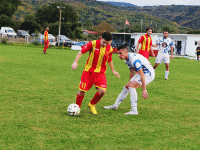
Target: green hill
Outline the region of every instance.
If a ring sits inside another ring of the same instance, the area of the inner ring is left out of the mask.
[[[200,11],[199,10],[200,6],[183,6],[177,5],[165,6],[131,7],[122,7],[110,4],[105,2],[101,2],[94,0],[70,0],[66,1],[62,0],[61,1],[73,6],[76,10],[79,15],[79,20],[84,24],[87,20],[91,21],[95,25],[99,25],[103,20],[109,23],[115,28],[116,32],[125,27],[125,20],[127,19],[133,28],[141,28],[141,20],[143,20],[143,31],[148,25],[154,28],[156,32],[160,32],[163,26],[167,26],[172,29],[173,29],[174,33],[185,33],[190,30],[195,30],[200,28],[199,20],[199,16]],[[17,18],[23,17],[28,14],[33,14],[37,12],[37,8],[41,7],[42,5],[60,1],[61,0],[23,0],[21,5],[15,14]]]

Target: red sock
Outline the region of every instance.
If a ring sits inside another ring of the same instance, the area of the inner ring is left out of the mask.
[[[46,49],[50,46],[45,46],[44,49],[45,54],[46,53]]]
[[[90,103],[93,105],[94,105],[101,99],[103,95],[101,97],[97,91],[95,95],[93,98]]]
[[[77,94],[76,102],[77,106],[78,104],[80,108],[82,103],[84,97],[84,96],[85,95],[81,96]]]

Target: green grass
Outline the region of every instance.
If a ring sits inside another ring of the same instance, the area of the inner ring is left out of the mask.
[[[137,89],[138,97],[138,116],[126,116],[123,114],[131,109],[129,95],[120,106],[118,110],[104,110],[103,106],[113,104],[126,83],[129,81],[129,70],[125,63],[119,59],[117,55],[113,54],[114,69],[120,73],[121,77],[120,80],[114,76],[108,67],[106,75],[107,75],[108,88],[106,94],[96,106],[99,115],[92,115],[87,105],[94,95],[96,91],[94,87],[89,91],[86,94],[81,107],[81,112],[79,116],[75,117],[68,116],[66,111],[69,104],[75,102],[79,82],[88,54],[83,55],[79,61],[79,67],[73,72],[71,66],[76,56],[77,51],[48,48],[46,56],[42,53],[43,48],[5,45],[0,45],[0,138],[0,149],[56,149],[62,149],[77,150],[84,149],[105,150],[110,149],[114,150],[119,149],[133,150],[146,149],[170,149],[189,150],[200,149],[200,104],[200,81],[200,64],[193,60],[182,58],[172,60],[170,66],[169,81],[164,80],[164,72],[165,68],[164,64],[159,65],[156,71],[156,79],[146,87],[149,94],[149,98],[145,100],[142,97],[142,89]],[[154,65],[155,58],[150,58],[152,65]]]

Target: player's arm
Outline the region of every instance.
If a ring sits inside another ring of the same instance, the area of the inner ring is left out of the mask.
[[[173,46],[170,46],[171,50],[171,59],[173,59]]]
[[[159,46],[157,45],[159,44],[155,44],[151,46],[156,47]]]
[[[150,46],[150,48],[153,58],[155,57],[153,49],[153,46]]]
[[[132,69],[130,69],[130,81],[131,79],[135,74],[135,71]]]
[[[76,69],[78,65],[78,61],[81,57],[83,53],[80,51],[79,52],[76,57],[71,67],[73,71],[74,70]]]
[[[139,75],[140,74],[142,85],[143,93],[142,94],[144,99],[146,99],[148,96],[148,94],[146,89],[146,85],[145,76],[143,71],[142,68],[138,70]]]
[[[119,79],[120,77],[119,73],[115,71],[113,63],[113,61],[109,61],[108,63],[114,75],[118,77]]]
[[[136,48],[136,53],[139,54],[139,47],[140,43],[138,41]]]
[[[92,50],[92,42],[90,42],[88,43],[82,47],[81,51],[78,53],[71,67],[73,71],[74,70],[77,68],[78,64],[78,60],[81,58],[82,54],[84,54],[88,51]]]

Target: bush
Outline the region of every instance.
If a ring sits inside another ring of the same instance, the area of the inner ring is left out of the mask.
[[[35,41],[32,43],[36,46],[39,46],[40,44],[40,42],[36,41]]]
[[[7,41],[4,37],[1,41],[2,44],[7,44]]]

